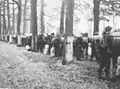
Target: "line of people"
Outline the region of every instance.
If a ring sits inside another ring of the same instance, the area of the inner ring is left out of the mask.
[[[87,36],[87,39],[84,39],[84,37],[74,37],[73,46],[73,55],[76,59],[80,61],[84,58],[88,59],[88,56],[90,56],[90,61],[93,61],[95,57],[97,63],[98,63],[100,67],[99,66],[98,74],[99,72],[99,76],[100,78],[102,76],[103,68],[107,78],[108,76],[109,78],[110,66],[110,60],[111,58],[115,59],[112,61],[115,63],[113,63],[116,68],[117,58],[119,56],[119,52],[117,51],[118,47],[115,51],[114,48],[113,50],[112,43],[110,43],[112,40],[109,36],[104,36],[108,33],[104,33],[103,35],[103,39],[102,40],[100,39],[89,39]],[[64,44],[65,40],[64,37],[59,35],[60,34],[55,35],[53,32],[52,34],[48,35],[41,34],[37,36],[37,51],[38,51],[46,55],[49,55],[57,57],[63,57],[64,55]],[[22,45],[26,46],[27,50],[31,50],[32,36],[31,34],[31,36],[27,36],[22,39]],[[17,36],[13,36],[13,40],[14,42],[12,43],[17,43]],[[107,37],[107,41],[105,38]]]
[[[37,42],[37,48],[39,52],[53,56],[60,57],[64,56],[64,41],[65,41],[64,37],[59,35],[59,34],[56,35],[53,33],[49,35],[46,35],[42,34],[38,35],[37,39],[38,37]],[[82,37],[74,37],[73,48],[73,56],[76,57],[77,60],[83,60],[81,59],[85,57],[83,56],[87,57],[88,53],[88,40],[85,41]],[[31,48],[31,43],[32,37],[30,36],[28,37],[27,38],[26,45],[29,45]]]
[[[58,57],[63,56],[62,52],[63,50],[63,45],[64,39],[62,39],[62,36],[58,35],[54,36],[56,35],[53,33],[49,35],[46,35],[42,34],[38,35],[37,40],[37,51],[38,51],[47,55],[55,56]],[[26,45],[29,45],[31,48],[31,44],[32,38],[31,36],[27,38]]]
[[[64,56],[63,52],[64,50],[64,41],[65,41],[63,36],[60,36],[58,33],[55,37],[55,34],[53,33],[49,35],[46,35],[42,34],[38,35],[37,46],[38,51],[47,55],[49,55],[59,57]],[[78,61],[79,59],[79,61],[84,59],[84,58],[88,59],[88,55],[91,56],[91,62],[93,59],[93,57],[96,57],[97,60],[97,55],[98,53],[96,49],[97,49],[97,44],[99,44],[95,42],[97,42],[97,40],[93,41],[87,38],[88,39],[84,39],[84,37],[74,37],[73,46],[73,55]],[[30,36],[25,39],[27,39],[26,44],[27,45],[29,45],[31,47],[32,36]],[[91,53],[89,52],[89,48],[91,48]],[[90,44],[92,45],[89,45]]]
[[[56,35],[53,33],[49,35],[39,34],[37,37],[37,51],[38,51],[45,54],[58,57],[64,56],[64,37],[59,35],[59,34]],[[92,56],[91,57],[90,61],[91,60],[92,61],[95,56],[96,59],[100,59],[98,58],[99,56],[98,57],[99,53],[98,51],[97,53],[98,46],[97,46],[99,42],[98,41],[100,40],[93,40],[92,38],[92,40],[87,37],[85,37],[87,39],[84,39],[84,37],[78,37],[74,37],[73,46],[73,55],[76,59],[80,61],[80,60],[84,60],[82,59],[84,58],[88,59],[88,55]],[[22,42],[22,46],[26,46],[27,51],[28,50],[31,50],[32,36],[33,35],[30,35],[22,37],[21,42],[22,40],[21,44]],[[17,44],[17,35],[15,35],[11,38],[13,39],[13,43],[16,44]]]
[[[39,51],[39,52],[53,56],[60,57],[60,56],[64,56],[63,52],[64,50],[64,37],[59,35],[59,34],[56,35],[53,33],[49,35],[41,34],[40,33],[37,37],[37,51]],[[84,37],[76,37],[74,35],[73,48],[73,56],[78,60],[82,60],[84,58],[89,59],[87,58],[89,54],[91,57],[91,62],[95,56],[97,60],[97,56],[98,52],[96,52],[96,41],[89,39],[87,38],[89,37],[85,37],[87,39],[84,39]],[[27,46],[26,47],[27,50],[31,50],[32,37],[32,33],[31,35],[29,34],[30,35],[22,36],[21,42],[22,40],[21,44],[22,43],[21,45],[23,46]],[[13,35],[15,36],[12,36],[13,42],[13,44],[17,44],[18,39],[17,35]]]

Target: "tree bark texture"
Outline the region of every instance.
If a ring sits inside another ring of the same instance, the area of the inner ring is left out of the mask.
[[[31,22],[32,36],[32,49],[33,51],[37,51],[37,7],[36,9],[37,5],[37,0],[31,0]]]
[[[1,25],[2,24],[2,20],[1,20],[1,13],[0,13],[0,36],[1,36],[1,32],[2,32]],[[1,4],[0,4],[0,12],[1,12]],[[0,2],[1,3],[1,2]]]
[[[66,25],[65,30],[65,41],[64,45],[65,49],[64,47],[65,52],[65,56],[62,63],[62,64],[66,65],[64,64],[70,64],[68,63],[72,62],[73,58],[73,21],[74,7],[74,0],[66,0],[66,20],[65,27]]]
[[[14,3],[15,5],[14,1],[13,3],[12,10],[13,8],[12,13],[12,32],[14,35],[15,31],[15,7]]]
[[[5,0],[4,0],[3,5],[3,33],[5,36],[6,32],[6,24],[5,11]]]
[[[17,34],[20,35],[20,31],[21,21],[21,0],[19,0],[18,8],[17,21]]]
[[[60,18],[60,34],[64,34],[64,24],[65,12],[65,1],[63,0],[62,3],[61,7],[61,11],[60,15],[61,13]]]
[[[11,33],[10,26],[11,25],[10,18],[10,11],[9,0],[7,0],[7,14],[8,22],[7,33]]]
[[[100,11],[99,10],[100,4],[100,0],[93,0],[94,8],[93,7],[94,19],[94,33],[92,34],[97,35],[99,34],[99,17]]]
[[[41,0],[41,33],[45,33],[45,29],[44,18],[44,0]]]
[[[23,18],[24,20],[23,29],[23,33],[26,33],[26,10],[27,4],[27,0],[25,0],[24,5],[24,14]]]

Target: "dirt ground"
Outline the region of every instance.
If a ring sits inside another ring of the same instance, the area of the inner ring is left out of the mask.
[[[26,51],[24,47],[21,47],[19,48],[12,44],[11,44],[0,42],[0,88],[17,89],[120,89],[120,84],[119,82],[115,83],[110,82],[106,80],[99,80],[97,71],[99,66],[98,65],[96,62],[91,62],[88,60],[78,61],[74,60],[71,64],[67,65],[63,65],[61,64],[62,60],[62,58],[53,58],[47,55],[44,55],[40,53],[30,52],[31,51]]]

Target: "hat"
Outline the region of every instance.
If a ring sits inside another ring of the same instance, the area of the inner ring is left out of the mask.
[[[108,26],[106,27],[105,28],[105,32],[110,32],[112,29],[112,27]]]

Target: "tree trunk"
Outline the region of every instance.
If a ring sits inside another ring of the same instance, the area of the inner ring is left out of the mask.
[[[30,22],[30,33],[32,33],[32,23]],[[32,16],[31,15],[30,13],[30,21],[31,21]]]
[[[1,13],[0,12],[1,17],[0,15],[1,20],[0,24],[1,22],[1,39],[3,39],[2,34],[3,36],[4,31],[3,33],[3,14],[2,16],[3,10],[3,4],[1,2],[3,2],[3,0],[1,0],[0,5]]]
[[[36,9],[37,5],[37,0],[31,0],[31,22],[32,36],[32,49],[33,51],[37,51],[37,7]]]
[[[13,12],[12,16],[13,14],[12,19],[12,29],[13,27],[12,32],[14,35],[15,31],[15,22],[14,24],[15,20],[15,10],[14,6],[15,8],[14,3],[13,1],[13,8],[12,6],[13,11],[12,14]]]
[[[64,22],[65,10],[65,1],[63,0],[62,2],[61,11],[60,24],[60,34],[63,34],[64,32]]]
[[[74,0],[66,0],[66,22],[65,27],[66,25],[65,32],[65,41],[66,41],[64,45],[65,49],[65,58],[63,60],[62,64],[65,64],[63,65],[68,64],[71,62],[72,62],[73,58],[73,21],[74,7]]]
[[[17,0],[12,0],[14,4],[14,2],[15,2],[17,6],[18,10],[17,17],[17,38],[18,36],[17,44],[18,46],[21,45],[21,40],[20,33],[21,21],[21,9],[22,5],[21,0],[15,1]]]
[[[7,0],[7,14],[8,22],[7,33],[11,33],[10,28],[10,9],[8,8],[10,8],[9,4],[9,0]]]
[[[44,0],[41,0],[41,33],[45,33],[45,29],[44,18]]]
[[[65,25],[66,23],[65,27],[66,25],[65,30],[65,34],[68,36],[72,36],[73,34],[73,21],[74,7],[74,0],[66,0],[66,21]]]
[[[25,0],[24,7],[24,15],[23,19],[24,19],[23,29],[23,33],[26,33],[26,10],[27,4],[27,0]]]
[[[17,34],[20,35],[20,31],[21,21],[21,0],[19,0],[18,10],[17,19]]]
[[[3,33],[5,36],[6,32],[6,24],[5,11],[5,0],[4,0],[3,5]]]
[[[100,0],[93,0],[94,8],[93,10],[94,14],[94,35],[98,35],[99,33],[99,15],[100,11],[99,10],[100,4]]]
[[[0,39],[1,39],[1,33],[2,33],[1,24],[2,24],[2,20],[1,20],[1,13],[0,13]],[[0,12],[3,12],[1,11],[1,4],[0,4]],[[1,3],[1,2],[0,2]]]

